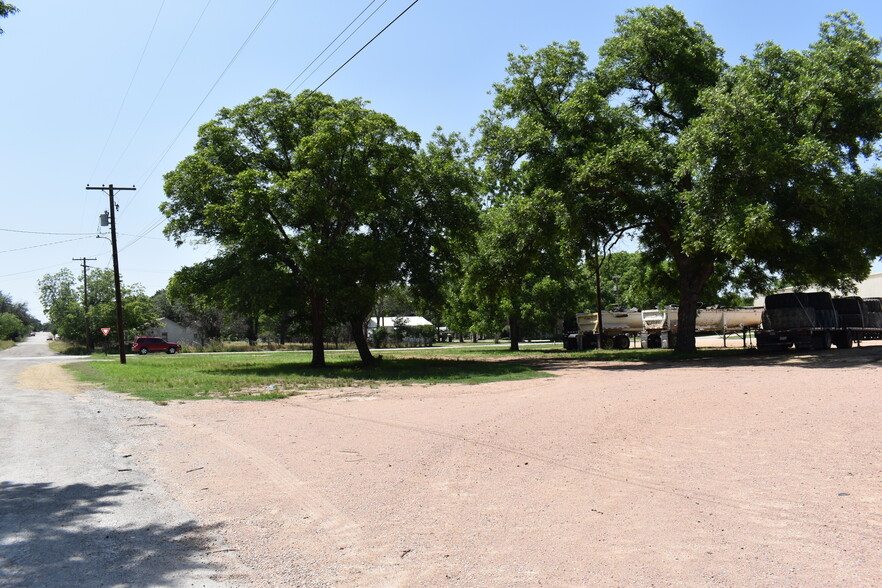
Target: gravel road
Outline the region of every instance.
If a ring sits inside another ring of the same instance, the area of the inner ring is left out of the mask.
[[[0,354],[0,571],[0,586],[222,586],[216,578],[235,579],[222,556],[225,547],[211,525],[197,523],[191,514],[171,499],[161,486],[151,479],[131,459],[136,450],[127,428],[144,421],[143,409],[149,406],[103,392],[73,394],[62,391],[18,387],[17,376],[27,369],[72,359],[59,357],[48,349],[45,332]]]
[[[554,376],[532,381],[465,386],[400,386],[322,391],[273,402],[198,401],[160,406],[93,391],[75,396],[14,390],[1,361],[3,446],[2,557],[6,583],[25,586],[70,575],[91,586],[95,569],[120,566],[122,572],[101,582],[140,585],[184,585],[214,578],[238,586],[882,586],[882,429],[879,425],[882,345],[857,349],[658,364],[547,362],[542,367]],[[80,493],[78,501],[64,500],[64,492]],[[14,443],[14,462],[7,464],[6,453]]]

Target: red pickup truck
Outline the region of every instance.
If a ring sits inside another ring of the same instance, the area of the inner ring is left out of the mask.
[[[167,342],[163,339],[155,337],[137,337],[132,345],[132,351],[141,355],[145,355],[151,352],[164,352],[170,354],[174,354],[180,351],[180,344]]]

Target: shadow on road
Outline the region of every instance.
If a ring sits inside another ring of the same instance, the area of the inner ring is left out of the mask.
[[[47,483],[21,484],[0,481],[0,585],[17,587],[53,585],[170,585],[173,579],[198,569],[201,577],[209,578],[215,567],[203,560],[213,545],[209,536],[211,528],[190,523],[167,525],[125,526],[113,525],[110,513],[125,494],[141,492],[137,485],[121,484],[95,486],[86,484],[58,486]]]

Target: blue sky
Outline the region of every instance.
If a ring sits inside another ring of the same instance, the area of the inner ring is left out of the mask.
[[[0,290],[27,304],[33,315],[43,318],[37,282],[44,275],[65,268],[81,271],[74,257],[98,258],[91,265],[110,268],[110,242],[96,237],[99,216],[109,205],[104,193],[84,190],[86,185],[136,186],[138,190],[119,193],[120,266],[124,282],[142,284],[149,295],[164,287],[176,269],[212,256],[213,247],[195,244],[176,248],[162,237],[162,177],[192,150],[198,126],[211,119],[218,108],[240,104],[275,87],[297,91],[319,84],[413,0],[275,0],[232,1],[228,0],[92,0],[88,2],[13,0],[22,12],[0,22],[0,73]],[[507,53],[540,48],[554,41],[578,40],[595,64],[598,46],[613,33],[615,16],[644,3],[559,0],[421,0],[321,89],[337,98],[360,96],[427,140],[436,126],[467,134],[490,102],[490,85],[503,79]],[[882,36],[882,3],[875,1],[693,1],[673,3],[691,21],[701,22],[733,63],[767,39],[792,49],[804,49],[817,38],[818,25],[826,14],[845,9],[858,13],[873,36]],[[309,79],[294,79],[370,3],[370,7],[331,49],[338,46],[360,23],[365,22]]]

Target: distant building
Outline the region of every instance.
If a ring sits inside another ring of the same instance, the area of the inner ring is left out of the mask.
[[[366,324],[366,330],[368,335],[374,342],[378,341],[376,332],[385,330],[388,336],[394,337],[397,343],[409,346],[430,346],[434,339],[434,335],[412,330],[419,327],[433,327],[432,323],[420,316],[403,316],[399,317],[387,316],[385,317],[371,317]],[[403,339],[400,332],[396,332],[396,327],[404,327]]]
[[[192,344],[200,343],[200,338],[198,332],[194,329],[189,327],[185,327],[174,321],[162,316],[159,320],[160,326],[146,330],[144,336],[160,337],[170,342]]]
[[[865,298],[882,298],[882,272],[868,276],[864,281],[857,284],[857,292],[853,294]],[[754,305],[761,306],[764,304],[765,296],[758,296],[754,301]],[[795,288],[789,287],[776,291],[776,293],[784,293],[793,292]],[[820,289],[812,287],[800,291],[810,292],[814,292]],[[841,295],[841,293],[833,291],[833,295]]]
[[[371,317],[367,323],[367,329],[370,331],[379,327],[383,327],[391,329],[398,325],[411,327],[424,326],[432,326],[432,323],[420,316],[403,316],[399,317],[389,316],[384,317]]]

